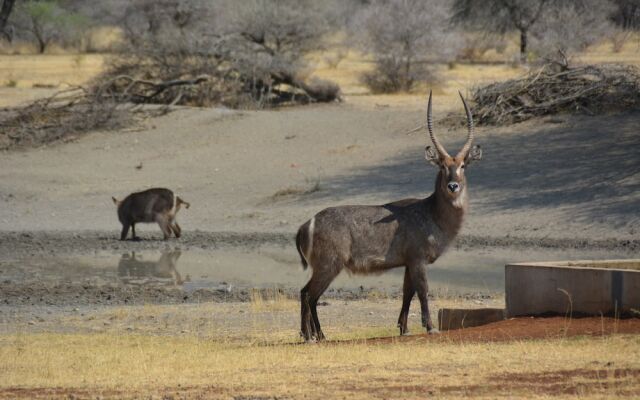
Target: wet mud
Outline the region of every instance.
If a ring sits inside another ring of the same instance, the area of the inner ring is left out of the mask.
[[[187,232],[179,239],[159,240],[159,236],[149,232],[142,233],[139,241],[119,241],[119,232],[89,231],[78,232],[46,231],[16,232],[4,231],[0,233],[0,257],[10,256],[15,257],[46,253],[84,253],[102,250],[116,251],[129,250],[162,250],[178,245],[184,250],[195,249],[213,250],[231,246],[252,249],[264,244],[270,244],[282,246],[294,246],[295,232],[205,232],[201,231]],[[457,238],[453,246],[459,249],[481,249],[487,247],[532,248],[549,249],[597,249],[610,251],[631,252],[640,252],[640,239],[601,239],[573,238],[569,239],[537,238],[506,236],[499,237],[468,235],[463,234]]]
[[[88,231],[84,232],[0,232],[0,306],[23,306],[126,305],[248,301],[257,296],[271,298],[279,296],[297,299],[299,291],[308,279],[311,272],[302,270],[294,245],[293,234],[276,232],[186,232],[184,237],[167,241],[159,240],[149,232],[138,241],[119,241],[117,232]],[[463,235],[450,250],[429,269],[430,295],[439,298],[487,299],[502,297],[504,284],[503,269],[505,263],[531,260],[621,258],[632,258],[640,248],[639,241],[561,239],[487,238]],[[342,273],[325,294],[323,298],[347,300],[401,297],[402,267],[377,276],[351,276]]]

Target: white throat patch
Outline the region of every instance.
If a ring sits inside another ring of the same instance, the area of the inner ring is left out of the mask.
[[[466,188],[463,184],[462,190],[461,188],[459,195],[456,198],[452,203],[452,205],[456,208],[463,208],[465,204],[466,198]]]

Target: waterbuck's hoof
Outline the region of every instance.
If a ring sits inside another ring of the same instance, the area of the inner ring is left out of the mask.
[[[307,337],[308,336],[303,333],[304,332],[300,332],[300,336],[305,342],[306,343],[316,343],[316,341],[315,337],[311,336]]]
[[[400,336],[406,336],[410,335],[410,331],[407,329],[400,329]]]
[[[431,328],[433,329],[428,330],[428,334],[431,335],[439,335],[440,333],[441,332],[437,329],[435,328]]]
[[[137,236],[136,236],[132,238],[132,241],[141,241],[141,238]]]

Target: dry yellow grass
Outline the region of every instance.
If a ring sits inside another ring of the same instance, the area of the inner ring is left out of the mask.
[[[640,338],[636,336],[545,341],[477,344],[411,342],[372,345],[363,343],[316,345],[237,345],[188,337],[88,335],[30,334],[0,336],[0,397],[13,397],[21,394],[9,388],[51,389],[48,395],[54,396],[59,387],[66,393],[103,393],[118,397],[180,394],[192,396],[223,397],[244,395],[319,398],[422,398],[431,393],[451,397],[481,396],[542,397],[560,397],[575,394],[592,398],[640,394]],[[25,391],[26,397],[32,397],[37,391]]]
[[[427,87],[417,87],[413,94],[370,95],[367,88],[360,83],[360,76],[363,72],[372,70],[373,66],[371,58],[359,51],[345,47],[340,44],[340,36],[329,39],[327,50],[315,52],[307,56],[310,64],[308,75],[331,80],[339,84],[348,102],[357,106],[374,107],[399,107],[422,108]],[[106,55],[96,54],[59,54],[23,55],[0,55],[0,85],[13,89],[49,86],[57,88],[85,83],[100,73],[104,69]],[[434,85],[430,83],[429,88],[442,97],[438,100],[441,106],[448,107],[457,104],[456,92],[491,82],[517,77],[527,72],[527,68],[503,64],[458,64],[454,63],[450,65],[442,64],[435,69],[440,81]],[[636,65],[640,65],[640,38],[633,35],[619,52],[614,52],[610,41],[606,40],[589,48],[584,52],[575,57],[577,61],[588,63],[618,62]],[[501,56],[507,62],[517,49],[513,40]]]
[[[255,289],[251,293],[251,308],[253,312],[268,312],[273,311],[294,310],[299,308],[299,300],[290,298],[284,293],[276,289],[263,291]]]
[[[44,55],[0,55],[0,85],[21,88],[44,87],[63,87],[84,84],[102,71],[104,67],[105,56],[96,54],[46,54]]]
[[[578,62],[593,64],[596,63],[621,63],[634,65],[640,67],[640,34],[632,34],[621,49],[617,52],[614,51],[612,42],[609,40],[605,40],[590,47],[583,52],[575,57]]]

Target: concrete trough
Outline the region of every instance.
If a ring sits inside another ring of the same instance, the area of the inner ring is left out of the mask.
[[[507,317],[535,315],[570,315],[574,316],[589,315],[640,316],[640,258],[629,260],[595,260],[520,263],[505,265],[505,288]]]

